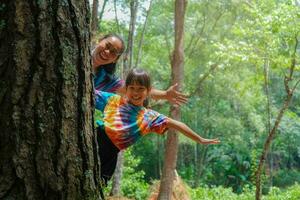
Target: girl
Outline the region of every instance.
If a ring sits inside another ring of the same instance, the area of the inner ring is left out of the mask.
[[[206,139],[201,137],[187,126],[183,123],[170,118],[150,109],[143,107],[143,103],[151,91],[150,77],[146,72],[140,69],[132,69],[127,76],[125,84],[125,97],[110,93],[95,90],[96,98],[96,109],[103,111],[103,121],[98,121],[98,139],[101,164],[101,174],[105,184],[110,179],[115,169],[117,157],[119,151],[125,149],[136,142],[141,137],[151,132],[162,134],[169,128],[175,129],[196,142],[203,144],[216,144],[220,142],[218,139]]]

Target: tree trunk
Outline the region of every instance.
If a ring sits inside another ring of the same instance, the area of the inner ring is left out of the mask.
[[[98,23],[99,25],[102,20],[105,8],[108,1],[109,0],[104,0],[103,3],[101,10],[99,14],[99,15]]]
[[[277,116],[274,124],[272,128],[268,134],[266,141],[265,141],[263,150],[256,173],[256,200],[260,200],[261,198],[261,175],[265,160],[271,144],[273,139],[275,136],[280,123],[283,116],[285,112],[288,108],[291,100],[293,96],[295,90],[300,82],[300,80],[297,81],[295,85],[291,88],[290,87],[290,83],[293,79],[294,70],[296,65],[296,54],[298,46],[298,38],[297,40],[298,35],[296,35],[295,38],[295,45],[294,50],[291,61],[291,65],[289,69],[289,74],[285,76],[284,80],[284,84],[286,92],[286,97],[284,103]]]
[[[146,30],[147,23],[150,13],[152,5],[152,0],[151,0],[149,6],[149,8],[148,8],[145,20],[143,27],[142,33],[141,34],[141,38],[139,42],[138,48],[138,52],[136,61],[136,65],[134,66],[138,67],[140,63],[142,55],[142,47],[144,39],[144,35]]]
[[[38,1],[5,0],[0,2],[4,9],[0,13],[0,17],[6,23],[0,29],[0,139],[0,199],[92,199],[99,199],[99,188],[100,166],[93,124],[93,113],[91,108],[94,107],[89,47],[90,40],[89,29],[89,5],[88,1]]]
[[[120,151],[118,155],[118,157],[116,169],[114,173],[113,179],[111,193],[110,191],[110,196],[118,196],[121,192],[121,181],[123,170],[124,153],[123,151]]]
[[[178,83],[178,89],[180,90],[182,86],[183,78],[184,56],[184,51],[183,53],[184,45],[183,41],[184,39],[184,21],[185,11],[187,3],[187,0],[176,0],[175,3],[175,48],[173,53],[172,66],[172,84]],[[175,175],[174,173],[176,168],[177,157],[178,145],[178,134],[173,130],[171,128],[168,134],[165,155],[165,160],[163,170],[158,198],[160,200],[170,200],[172,195],[173,183]],[[171,108],[171,117],[178,120],[180,119],[180,109],[173,106]]]
[[[98,28],[98,11],[99,1],[97,0],[93,0],[92,9],[92,14],[91,25],[91,29],[92,37],[96,35],[95,34]]]
[[[117,26],[117,30],[119,35],[121,33],[120,28],[118,17],[117,12],[116,0],[114,0],[114,5],[115,19]]]
[[[125,67],[124,71],[127,75],[128,70],[132,67],[133,67],[133,51],[134,41],[133,39],[135,30],[136,18],[137,13],[138,1],[136,0],[131,0],[130,3],[130,13],[131,13],[129,29],[128,36],[128,41],[127,48],[125,54],[125,59],[124,57],[125,62],[124,67]]]

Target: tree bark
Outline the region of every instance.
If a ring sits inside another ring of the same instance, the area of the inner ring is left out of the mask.
[[[5,23],[0,30],[0,136],[0,199],[95,199],[99,199],[99,187],[100,168],[93,124],[93,114],[92,110],[94,106],[90,60],[89,9],[89,1],[35,1],[5,0],[0,3],[5,7],[0,14]]]
[[[176,0],[175,3],[175,45],[172,62],[171,64],[172,68],[172,84],[178,83],[178,89],[180,90],[182,86],[183,79],[184,55],[184,19],[187,2],[187,0]],[[176,132],[171,129],[168,133],[167,142],[166,146],[165,159],[159,192],[158,199],[161,200],[170,200],[172,195],[173,183],[175,175],[174,173],[176,168],[177,157],[178,145],[178,136]],[[180,118],[180,108],[172,106],[170,112],[172,118],[179,120]]]

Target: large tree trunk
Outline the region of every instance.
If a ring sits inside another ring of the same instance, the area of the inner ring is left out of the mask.
[[[99,186],[100,169],[93,123],[93,114],[92,109],[94,105],[90,62],[89,7],[88,1],[37,1],[5,0],[0,2],[3,9],[0,14],[5,23],[0,29],[0,139],[0,199],[92,199],[99,199]]]
[[[184,19],[187,2],[186,0],[176,0],[175,3],[175,48],[173,53],[172,66],[172,84],[178,83],[178,89],[180,90],[182,86],[183,78],[184,56],[184,51],[183,53],[184,45],[183,41],[184,39]],[[178,143],[178,136],[176,132],[171,129],[168,134],[166,147],[164,167],[163,168],[163,172],[161,180],[160,189],[158,199],[161,200],[167,200],[171,199],[172,191],[177,159]],[[171,108],[171,117],[178,120],[180,119],[180,109],[173,106]]]

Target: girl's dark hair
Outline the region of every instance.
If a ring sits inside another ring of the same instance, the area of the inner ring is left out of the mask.
[[[149,75],[145,70],[138,68],[133,68],[128,72],[125,83],[125,86],[128,87],[128,85],[136,83],[141,85],[145,87],[149,90],[151,87],[151,80]]]
[[[106,72],[110,74],[114,74],[116,70],[116,63],[107,63],[109,64],[101,65],[100,65]],[[122,48],[120,52],[123,53],[125,49],[125,45],[124,41],[119,35],[115,34],[106,34],[108,35],[104,35],[101,39],[100,37],[99,42],[103,40],[111,37],[115,37],[119,39],[120,40],[122,44]],[[119,55],[116,60],[118,60],[119,59],[121,55]]]

